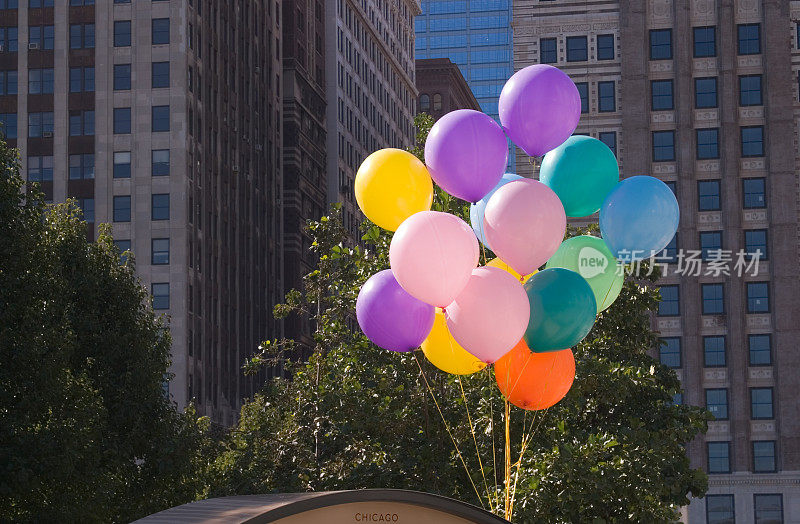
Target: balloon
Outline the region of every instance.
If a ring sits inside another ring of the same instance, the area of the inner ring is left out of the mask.
[[[535,272],[524,276],[524,277],[515,271],[507,264],[499,258],[494,258],[485,265],[488,267],[494,267],[505,271],[513,276],[517,280],[522,283],[526,282]]]
[[[379,150],[368,156],[360,166],[355,179],[355,194],[358,205],[366,217],[379,226],[390,231],[395,231],[403,221],[416,212],[429,210],[433,200],[433,185],[428,171],[422,162],[409,152],[397,149],[388,148]]]
[[[644,259],[660,252],[667,246],[676,233],[679,223],[679,207],[676,197],[666,184],[656,178],[648,176],[635,176],[621,181],[606,198],[600,210],[599,223],[603,239],[617,259],[626,262]]]
[[[507,173],[503,175],[497,185],[486,195],[476,203],[470,204],[470,220],[472,228],[480,242],[484,244],[487,248],[492,249],[485,238],[483,228],[483,224],[485,208],[489,200],[496,190],[511,181],[524,179],[521,176]]]
[[[597,237],[585,235],[573,237],[563,242],[556,252],[547,263],[546,268],[558,267],[568,269],[578,273],[587,281],[593,292],[596,300],[598,313],[611,305],[619,295],[624,282],[624,277],[621,264],[616,260],[603,240]]]
[[[577,273],[563,268],[551,268],[537,272],[524,286],[530,305],[530,319],[523,338],[530,349],[535,352],[548,352],[569,348],[577,344],[590,332],[596,316],[597,307],[593,292],[586,280]]]
[[[410,351],[420,346],[430,332],[434,321],[434,308],[413,297],[400,287],[391,271],[387,269],[372,276],[364,283],[357,298],[356,309],[357,320],[363,332],[373,343],[385,349],[401,352]]]
[[[562,144],[575,130],[579,120],[581,108],[580,94],[572,80],[564,73],[555,67],[544,64],[536,64],[524,68],[514,74],[504,85],[499,98],[499,115],[501,123],[509,138],[530,156],[540,156]]]
[[[511,182],[499,188],[487,204],[484,215],[484,233],[495,254],[520,274],[530,274],[547,261],[555,252],[563,239],[566,228],[566,218],[562,204],[555,193],[545,185],[535,180],[525,179]]]
[[[433,211],[424,211],[415,214],[402,223],[394,235],[390,245],[389,255],[391,268],[399,284],[411,295],[422,301],[435,306],[444,307],[450,304],[467,284],[473,269],[477,266],[479,254],[478,242],[470,227],[461,219],[450,214]]]
[[[505,135],[499,125],[489,116],[478,111],[467,109],[459,109],[442,116],[432,127],[425,142],[425,162],[434,181],[449,194],[470,202],[477,202],[496,186],[504,172],[508,161],[508,143]]]
[[[453,302],[445,310],[448,328],[454,339],[470,353],[486,363],[494,362],[507,352],[520,340],[528,323],[530,311],[527,298],[520,282],[504,271],[491,267],[482,267],[474,270],[468,284]]]
[[[496,382],[503,395],[512,403],[518,407],[529,410],[540,410],[548,408],[556,404],[568,393],[575,378],[575,361],[572,351],[568,349],[546,353],[535,353],[530,351],[523,340],[494,365]]]
[[[538,179],[553,190],[559,196],[568,217],[585,217],[593,214],[599,210],[605,198],[619,181],[619,169],[616,158],[611,150],[602,141],[586,136],[572,136],[559,146],[546,154],[542,161]]]
[[[444,314],[441,309],[436,308],[434,324],[429,336],[421,343],[421,348],[427,358],[434,366],[447,373],[458,375],[464,375],[473,373],[482,370],[486,365],[459,345],[449,332]]]

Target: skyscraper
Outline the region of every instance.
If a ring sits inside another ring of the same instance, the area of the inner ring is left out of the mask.
[[[581,93],[583,112],[578,131],[601,139],[618,154],[623,177],[648,173],[663,179],[676,193],[681,207],[680,229],[665,255],[673,262],[661,284],[662,302],[654,322],[664,342],[655,352],[664,364],[674,367],[684,386],[681,402],[708,407],[715,416],[706,435],[689,444],[687,451],[694,466],[709,471],[709,494],[684,510],[687,522],[795,522],[800,520],[800,404],[797,400],[800,317],[800,271],[798,267],[798,159],[796,131],[800,115],[797,72],[800,61],[800,2],[743,0],[647,0],[589,0],[581,2],[518,0],[514,6],[515,70],[536,63],[551,63],[571,75]],[[757,271],[738,276],[735,267],[738,251],[749,264],[756,249],[764,254]],[[700,251],[702,270],[676,273],[679,262],[687,269],[680,251]],[[727,252],[732,258],[729,274],[708,271],[711,260]],[[534,174],[530,163],[519,155],[519,174]]]
[[[270,309],[282,293],[280,239],[281,56],[279,3],[191,1],[182,2],[126,0],[104,1],[5,0],[0,3],[0,116],[6,138],[19,148],[25,175],[29,182],[39,182],[48,199],[57,202],[74,197],[84,211],[91,237],[97,233],[92,224],[110,222],[119,248],[135,254],[138,275],[152,293],[155,310],[170,315],[174,380],[169,383],[169,394],[180,408],[195,398],[199,411],[222,423],[232,423],[242,398],[252,394],[260,382],[241,373],[242,360],[255,351],[260,341],[276,332]]]
[[[513,71],[513,53],[511,19],[512,15],[512,0],[423,0],[422,5],[422,14],[415,19],[416,46],[416,58],[448,58],[458,65],[484,112],[498,120],[498,100],[503,85]],[[510,150],[509,162],[510,170],[514,169],[516,152],[513,146]],[[430,95],[432,110],[436,110],[437,102],[436,93]]]

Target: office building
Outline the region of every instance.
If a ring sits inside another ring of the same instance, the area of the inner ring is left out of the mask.
[[[415,60],[416,76],[416,85],[419,92],[417,111],[429,114],[436,120],[448,112],[459,109],[469,109],[480,111],[481,107],[465,80],[458,66],[446,58],[435,58],[433,59],[419,59]]]
[[[180,408],[194,398],[200,412],[223,424],[233,423],[242,398],[254,394],[264,377],[244,377],[240,369],[245,358],[256,350],[260,341],[277,334],[270,310],[282,294],[280,242],[282,181],[280,176],[281,116],[281,38],[278,3],[186,1],[3,0],[0,4],[0,117],[7,139],[19,149],[26,178],[40,183],[48,200],[58,202],[74,197],[83,209],[92,238],[96,233],[95,223],[110,222],[118,246],[135,254],[138,276],[152,293],[155,311],[168,315],[173,344],[170,395]]]
[[[662,302],[654,322],[665,344],[655,353],[678,373],[684,387],[681,402],[708,407],[715,416],[705,435],[687,446],[692,464],[709,472],[709,493],[683,510],[687,522],[800,522],[800,404],[797,399],[800,323],[800,271],[798,265],[798,143],[800,60],[800,2],[744,0],[646,0],[588,0],[583,2],[518,0],[514,4],[514,69],[537,63],[551,63],[571,75],[581,92],[583,112],[578,131],[601,139],[617,153],[624,177],[648,173],[663,179],[676,193],[682,210],[679,232],[665,254],[674,261],[661,283]],[[764,253],[756,275],[752,270],[740,277],[735,270],[738,251]],[[706,259],[699,275],[689,272],[675,273],[679,263],[687,264],[680,251],[697,250]],[[729,274],[708,272],[711,258],[724,252],[733,253]],[[521,174],[534,174],[529,162],[520,154],[517,162]]]

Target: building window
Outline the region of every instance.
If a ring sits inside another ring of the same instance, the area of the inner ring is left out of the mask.
[[[748,336],[749,354],[749,364],[752,366],[767,366],[772,365],[771,356],[771,335],[767,334],[751,334]]]
[[[698,211],[716,211],[721,209],[720,200],[720,180],[703,180],[698,182]]]
[[[728,390],[724,388],[720,388],[716,389],[705,389],[706,407],[712,414],[716,420],[728,420]]]
[[[706,524],[735,524],[734,496],[729,494],[722,495],[706,495]]]
[[[730,463],[729,459],[730,453],[730,442],[707,442],[708,462],[708,473],[730,473]]]
[[[709,128],[705,129],[696,129],[697,155],[697,159],[717,159],[720,157],[719,152],[719,130],[716,128]]]
[[[18,27],[0,27],[0,45],[8,52],[18,52]]]
[[[29,26],[29,49],[31,48],[31,44],[33,44],[34,48],[49,50],[54,49],[54,25],[48,25],[44,26]]]
[[[767,313],[770,311],[769,304],[769,289],[768,282],[747,282],[747,313]]]
[[[169,87],[170,79],[169,68],[171,63],[167,62],[152,62],[152,88],[165,88]]]
[[[131,196],[128,195],[124,196],[114,196],[113,201],[113,222],[130,222],[131,218]]]
[[[670,241],[665,247],[660,254],[661,260],[663,262],[677,262],[677,249],[678,251],[677,242],[678,234],[676,233]]]
[[[91,48],[95,48],[95,25],[93,24],[74,24],[70,25],[70,49]]]
[[[119,262],[120,265],[124,265],[128,261],[128,257],[127,253],[131,251],[131,240],[114,240],[114,243],[120,255]]]
[[[569,36],[566,38],[567,52],[567,62],[588,61],[588,45],[586,36]]]
[[[17,113],[0,113],[0,129],[5,139],[15,139],[18,137],[17,130]]]
[[[758,54],[761,52],[760,47],[760,24],[740,24],[737,26],[738,34],[738,54],[743,55]]]
[[[602,81],[598,83],[598,108],[599,112],[612,112],[616,111],[615,88],[615,81]]]
[[[38,182],[53,181],[53,156],[27,156],[27,180],[30,182]]]
[[[18,7],[18,0],[0,0],[0,10],[8,10],[17,9]]]
[[[739,102],[740,106],[759,106],[763,104],[762,95],[762,75],[746,75],[739,77],[739,90],[740,98]]]
[[[45,68],[43,69],[29,69],[29,94],[52,94],[54,91],[54,68]]]
[[[721,231],[710,231],[706,232],[702,232],[699,234],[701,253],[702,260],[708,260],[713,258],[718,259],[720,258],[720,254],[722,247],[722,235]]]
[[[702,294],[702,314],[724,314],[724,295],[723,284],[701,284]]]
[[[113,178],[131,178],[131,152],[114,152],[113,159]]]
[[[783,513],[782,494],[754,494],[754,514],[755,524],[781,524],[784,522]]]
[[[660,287],[660,292],[661,300],[658,306],[658,316],[679,316],[680,312],[679,285],[664,285]]]
[[[151,242],[151,265],[168,265],[170,262],[170,243],[168,238],[154,238]]]
[[[39,112],[35,113],[29,113],[28,117],[28,137],[52,137],[54,128],[53,112]]]
[[[753,463],[753,472],[758,473],[771,473],[777,471],[776,460],[775,445],[775,441],[752,441]]]
[[[442,95],[439,93],[435,93],[433,97],[433,110],[436,111],[440,111],[442,108]]]
[[[751,406],[751,419],[774,419],[773,400],[773,388],[750,388]]]
[[[170,129],[170,110],[169,106],[152,106],[152,132],[168,132]]]
[[[132,38],[131,21],[114,21],[114,47],[126,47],[131,46]]]
[[[152,283],[151,290],[153,298],[153,308],[156,310],[162,310],[169,309],[170,305],[170,294],[169,283]]]
[[[152,203],[151,220],[169,220],[170,216],[170,201],[169,194],[152,194]]]
[[[615,38],[613,34],[597,35],[597,60],[613,60],[615,57]]]
[[[69,115],[69,132],[70,136],[93,136],[95,131],[95,112],[93,111],[71,111]]]
[[[557,63],[557,42],[556,38],[542,38],[540,41],[540,63],[548,64]]]
[[[680,368],[682,360],[681,355],[681,339],[678,337],[668,337],[660,339],[659,353],[660,363],[671,368]]]
[[[763,229],[758,230],[745,230],[745,252],[751,257],[758,255],[759,260],[768,260],[768,251],[767,230]]]
[[[589,91],[587,82],[579,82],[575,84],[577,89],[579,93],[581,106],[581,113],[589,113]]]
[[[650,60],[665,60],[672,59],[672,29],[656,29],[649,32],[650,54]]]
[[[424,112],[429,111],[430,109],[430,96],[427,94],[424,94],[420,95],[420,110]]]
[[[697,27],[693,28],[694,44],[694,57],[696,58],[716,56],[716,35],[714,26],[710,26],[708,27]]]
[[[714,108],[718,107],[717,86],[717,77],[708,77],[706,78],[696,78],[694,82],[695,88],[695,108]]]
[[[169,44],[170,40],[170,21],[168,18],[152,19],[152,45]]]
[[[750,126],[746,127],[741,127],[741,153],[743,157],[757,157],[764,156],[764,149],[763,126]]]
[[[655,80],[651,82],[651,106],[653,111],[670,110],[674,109],[673,94],[673,80]]]
[[[704,358],[704,367],[722,367],[726,366],[726,361],[725,336],[703,336]]]
[[[95,71],[94,67],[72,67],[70,70],[69,82],[70,80],[70,92],[93,92],[95,89]]]
[[[151,155],[151,176],[168,176],[170,173],[170,150],[167,149],[163,150],[152,150]]]
[[[0,95],[16,95],[18,92],[18,72],[15,70],[9,70],[7,71],[0,71]]]
[[[617,153],[617,133],[613,131],[608,131],[604,132],[600,132],[598,136],[599,140],[605,144],[614,153],[615,157]]]
[[[113,90],[131,90],[131,64],[114,64],[113,85]]]
[[[747,178],[742,180],[743,190],[743,206],[746,209],[761,208],[766,208],[765,189],[765,178]]]
[[[653,162],[670,161],[675,161],[675,150],[674,146],[675,138],[675,130],[669,130],[667,131],[655,131],[652,133],[653,147]]]
[[[114,124],[114,134],[130,134],[132,125],[131,116],[131,108],[114,108],[113,116]]]
[[[73,180],[82,179],[93,179],[95,175],[95,161],[94,154],[77,154],[69,155],[68,161],[69,163],[69,179]]]
[[[83,220],[88,223],[94,223],[95,219],[95,203],[93,198],[83,198],[81,199],[77,199],[78,206],[81,210],[83,215]]]

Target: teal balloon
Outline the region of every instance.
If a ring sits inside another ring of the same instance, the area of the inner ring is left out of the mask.
[[[539,174],[539,180],[550,188],[559,196],[568,217],[584,217],[592,215],[599,210],[607,196],[619,181],[619,167],[613,152],[601,141],[588,136],[576,135],[569,138],[562,144],[545,155],[542,161]]]
[[[600,238],[587,235],[583,235],[570,238],[562,242],[555,254],[547,261],[546,268],[560,267],[576,272],[586,280],[593,292],[596,301],[598,313],[609,307],[619,295],[624,282],[624,275],[622,271],[622,265],[617,261],[604,241]]]
[[[596,318],[597,308],[594,294],[585,279],[575,272],[564,268],[551,268],[540,271],[532,276],[524,285],[531,308],[529,324],[523,338],[530,349],[538,353],[556,351],[573,347],[581,341],[590,331]]]

